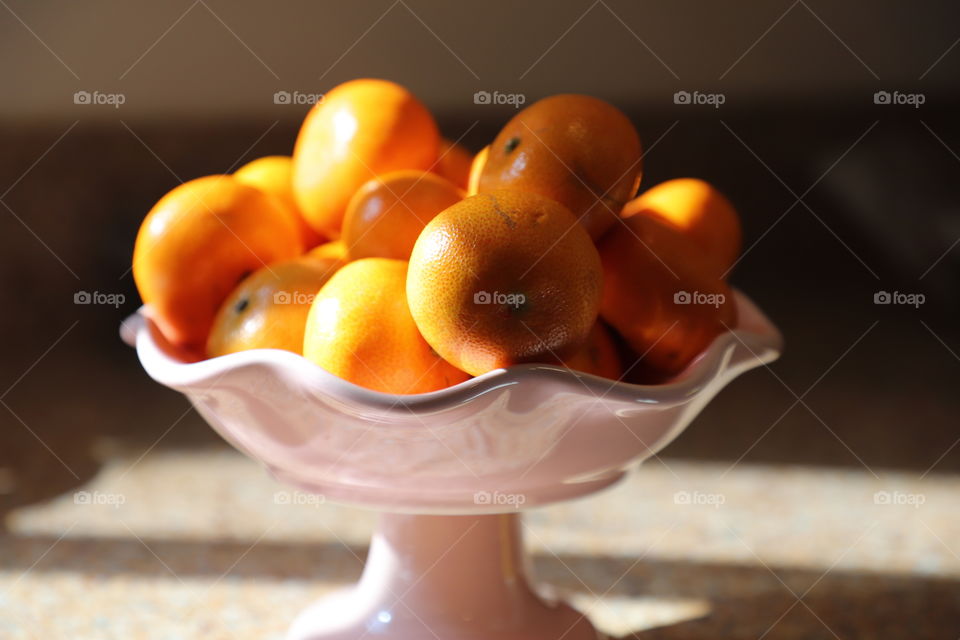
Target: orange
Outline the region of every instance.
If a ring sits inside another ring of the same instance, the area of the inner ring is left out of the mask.
[[[302,252],[302,242],[298,228],[286,209],[278,200],[229,176],[209,176],[187,182],[177,187],[160,199],[147,215],[138,232],[133,257],[133,275],[142,300],[150,309],[151,316],[167,339],[182,347],[202,353],[215,315],[223,302],[240,280],[267,264],[296,257]]]
[[[234,178],[243,183],[255,187],[280,199],[289,209],[291,213],[295,218],[302,234],[305,248],[311,248],[323,242],[324,238],[315,231],[304,219],[293,196],[291,179],[292,173],[292,158],[288,156],[281,156],[277,155],[264,157],[251,161],[233,173]]]
[[[568,210],[553,200],[532,193],[502,190],[469,197],[436,216],[422,232],[411,255],[407,289],[410,310],[425,339],[445,360],[473,375],[523,362],[542,362],[571,355],[583,344],[596,320],[601,290],[601,269],[598,254],[588,235]]]
[[[623,217],[645,215],[654,217],[675,229],[701,250],[703,259],[712,263],[711,273],[722,278],[733,266],[741,250],[742,236],[738,214],[727,198],[708,183],[699,179],[682,178],[670,180],[653,187],[626,205],[621,213]]]
[[[342,240],[350,260],[368,257],[381,257],[407,260],[422,229],[435,215],[464,198],[465,194],[460,188],[441,176],[431,173],[407,170],[386,174],[366,182],[350,200],[344,220]]]
[[[599,99],[581,95],[563,94],[542,99],[523,109],[508,122],[493,141],[479,180],[479,193],[505,188],[529,191],[554,199],[567,207],[580,221],[592,238],[597,239],[615,222],[624,204],[635,195],[641,176],[641,144],[636,130],[628,118],[617,108]]]
[[[342,220],[349,199],[368,179],[387,172],[403,169],[429,170],[438,158],[439,133],[434,119],[422,103],[403,87],[385,80],[361,79],[341,84],[332,90],[308,112],[297,139],[293,155],[293,192],[301,211],[313,228],[330,239],[339,237]]]
[[[712,272],[712,262],[704,261],[702,251],[679,232],[652,216],[634,215],[612,228],[601,240],[598,247],[603,265],[604,284],[600,313],[604,320],[617,330],[631,348],[641,356],[644,367],[670,374],[679,373],[720,334],[736,323],[736,309],[731,290],[726,283]]]
[[[342,241],[332,241],[320,245],[312,249],[305,255],[312,258],[325,259],[331,258],[346,261],[346,247]]]
[[[207,342],[207,357],[214,357],[249,349],[272,348],[301,353],[307,316],[315,294],[342,264],[339,260],[302,257],[261,268],[243,280],[220,307]]]
[[[623,372],[617,346],[609,332],[601,322],[597,322],[591,330],[586,342],[571,356],[561,361],[563,365],[571,369],[607,378],[613,380],[618,380]]]
[[[473,155],[463,146],[443,137],[440,142],[439,157],[432,171],[437,174],[447,179],[461,189],[466,190],[473,159]]]
[[[486,162],[487,157],[490,149],[489,144],[475,155],[472,161],[470,171],[468,178],[467,195],[475,195],[478,193],[480,177]]]
[[[465,381],[469,376],[446,362],[434,352],[420,334],[410,314],[406,299],[405,284],[408,269],[406,261],[377,258],[368,258],[349,263],[338,271],[319,291],[309,312],[304,340],[304,356],[330,372],[357,385],[386,393],[407,394],[430,392]]]

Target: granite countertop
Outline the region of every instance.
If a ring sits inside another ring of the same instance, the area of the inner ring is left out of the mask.
[[[618,637],[638,632],[645,638],[893,638],[956,637],[960,629],[960,476],[798,467],[694,463],[670,460],[649,462],[616,487],[581,500],[529,512],[524,523],[538,578],[559,588],[601,628]],[[294,496],[239,453],[217,447],[130,454],[105,448],[102,471],[77,491],[9,512],[0,548],[0,635],[4,638],[281,638],[290,620],[316,597],[358,579],[376,514]]]

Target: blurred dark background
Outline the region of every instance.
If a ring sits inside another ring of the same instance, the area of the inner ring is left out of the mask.
[[[958,279],[960,275],[960,11],[956,2],[700,1],[658,2],[430,2],[414,0],[255,3],[205,0],[152,3],[124,0],[44,3],[5,0],[0,7],[0,205],[2,361],[0,375],[0,498],[7,507],[63,491],[96,471],[96,446],[106,438],[139,451],[219,442],[181,396],[152,383],[117,336],[118,323],[140,305],[128,270],[136,229],[153,202],[184,179],[229,171],[261,155],[290,152],[305,105],[275,103],[275,92],[315,94],[356,76],[381,76],[407,85],[433,109],[445,134],[477,151],[515,111],[510,105],[476,104],[476,91],[522,94],[527,103],[556,92],[584,92],[608,99],[632,115],[646,145],[644,188],[673,177],[698,176],[716,184],[736,203],[744,222],[746,251],[732,278],[783,328],[788,348],[782,359],[733,383],[667,452],[667,456],[749,463],[787,463],[943,472],[960,470]],[[923,305],[875,304],[877,293],[924,294]],[[78,292],[123,295],[119,306],[74,303]],[[75,103],[77,92],[121,95],[121,105]],[[721,105],[677,103],[675,93],[684,91],[693,98],[713,93]]]

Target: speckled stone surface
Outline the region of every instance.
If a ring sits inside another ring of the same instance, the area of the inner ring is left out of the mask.
[[[643,638],[957,638],[960,630],[960,477],[814,468],[711,465],[668,460],[647,464],[615,488],[581,500],[528,513],[525,529],[539,579],[563,591],[603,629],[616,636],[638,633]],[[228,450],[158,451],[140,458],[114,452],[100,473],[80,491],[10,512],[0,547],[0,638],[281,638],[291,618],[319,595],[357,580],[376,514],[330,504],[274,482],[254,463]]]

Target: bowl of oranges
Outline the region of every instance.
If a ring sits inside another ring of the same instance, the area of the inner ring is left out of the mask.
[[[133,274],[144,305],[121,329],[152,379],[184,393],[219,434],[285,481],[335,501],[384,512],[360,585],[309,609],[291,628],[290,638],[355,638],[361,635],[479,637],[494,632],[512,637],[598,637],[588,620],[567,606],[542,598],[526,585],[518,511],[581,496],[608,486],[673,440],[721,388],[741,373],[776,359],[783,345],[779,332],[753,303],[726,282],[742,245],[739,218],[732,204],[710,184],[694,178],[674,179],[639,192],[644,152],[635,126],[620,110],[599,98],[561,94],[540,100],[516,113],[476,155],[442,136],[429,110],[405,88],[386,80],[360,79],[337,86],[308,112],[290,156],[261,157],[230,175],[206,176],[181,184],[155,203],[139,230],[133,256]]]

